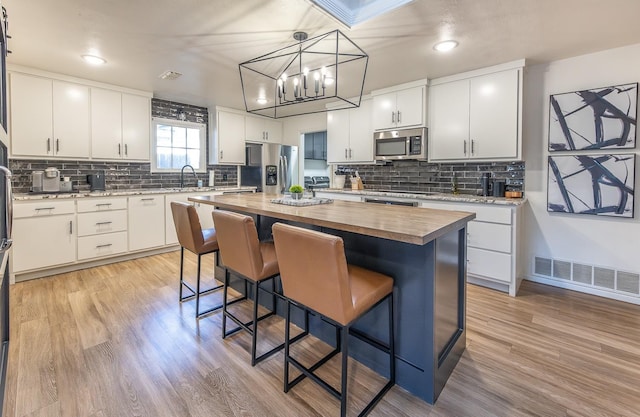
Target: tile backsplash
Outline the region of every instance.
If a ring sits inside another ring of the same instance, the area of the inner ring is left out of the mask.
[[[10,159],[9,166],[13,173],[13,185],[15,193],[26,193],[30,191],[31,183],[31,171],[36,170],[43,170],[48,167],[57,167],[61,172],[61,177],[70,177],[74,190],[84,191],[90,189],[86,181],[86,175],[105,171],[106,189],[111,190],[146,188],[171,188],[180,186],[180,173],[152,173],[148,162],[144,163],[121,161],[103,161],[89,160],[68,161],[31,159]],[[207,124],[207,137],[209,137],[208,130],[208,112],[206,108],[154,98],[151,103],[152,111],[152,117],[161,117],[171,119],[178,119],[181,112],[185,114],[185,120],[195,122]],[[237,168],[233,166],[209,165],[206,169],[215,171],[215,186],[237,186]],[[191,171],[185,171],[185,186],[196,186],[196,179]],[[208,185],[208,174],[198,173],[198,178]]]
[[[454,175],[457,181],[458,191],[463,194],[478,195],[481,191],[480,178],[484,172],[490,172],[493,179],[504,179],[508,190],[520,191],[524,190],[525,168],[525,162],[521,161],[510,162],[446,163],[429,163],[425,161],[393,161],[385,164],[365,165],[351,165],[339,166],[338,169],[344,171],[347,175],[346,187],[350,187],[349,177],[357,170],[363,181],[365,189],[388,190],[398,190],[451,193]]]

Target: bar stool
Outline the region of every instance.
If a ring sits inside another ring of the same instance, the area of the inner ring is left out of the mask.
[[[221,284],[202,291],[200,290],[201,282],[201,257],[206,254],[218,252],[219,250],[215,228],[202,229],[196,209],[193,205],[181,202],[171,202],[171,208],[178,239],[181,246],[180,267],[180,291],[179,298],[180,302],[190,300],[195,297],[196,301],[196,319],[223,308],[221,304],[201,312],[200,309],[200,296],[209,294],[224,287]],[[183,280],[184,256],[184,250],[186,249],[198,256],[197,267],[196,290]],[[183,295],[183,287],[190,291],[190,295]]]
[[[251,352],[251,365],[253,366],[283,348],[284,342],[259,356],[256,355],[256,345],[258,330],[258,322],[275,314],[276,305],[275,278],[280,274],[274,246],[272,242],[260,242],[253,218],[249,216],[222,210],[213,210],[213,217],[217,232],[219,245],[223,263],[226,268],[224,286],[222,332],[223,339],[232,334],[242,329],[252,335]],[[243,279],[245,283],[245,295],[248,282],[253,286],[255,295],[251,322],[242,321],[227,309],[227,296],[231,272]],[[266,292],[271,295],[272,310],[258,318],[259,290]],[[226,322],[227,316],[239,326],[230,332],[226,332]],[[271,291],[260,285],[267,281],[271,281]]]
[[[360,416],[367,415],[388,390],[395,384],[395,363],[393,301],[393,278],[357,266],[347,265],[342,238],[315,231],[279,223],[272,226],[274,240],[279,261],[284,296],[289,300],[286,311],[284,389],[285,393],[306,377],[311,378],[340,401],[341,417],[346,416],[347,394],[347,380],[348,336],[352,335],[389,355],[389,380],[384,386],[365,407]],[[292,304],[319,316],[336,328],[336,348],[308,369],[290,355],[290,346],[293,341],[289,341],[290,315],[290,308]],[[352,327],[357,320],[385,300],[388,300],[389,342],[385,343],[375,339]],[[313,372],[334,356],[342,352],[341,375],[341,390],[337,390]],[[289,382],[289,364],[300,370],[301,375]]]

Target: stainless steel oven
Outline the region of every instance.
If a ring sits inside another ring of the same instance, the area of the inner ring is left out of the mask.
[[[415,128],[409,129],[375,132],[374,135],[374,143],[375,159],[381,161],[410,159],[427,160],[427,128]]]

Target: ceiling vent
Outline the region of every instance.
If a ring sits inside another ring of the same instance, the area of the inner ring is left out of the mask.
[[[159,75],[159,78],[166,80],[174,80],[182,76],[182,74],[178,72],[169,70],[166,71]]]

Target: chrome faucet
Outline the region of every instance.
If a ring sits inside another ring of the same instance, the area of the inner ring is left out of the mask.
[[[184,186],[184,180],[183,175],[184,177],[184,172],[185,168],[189,167],[197,181],[198,179],[198,178],[194,168],[191,165],[187,164],[181,168],[180,181],[180,188],[183,188]]]

